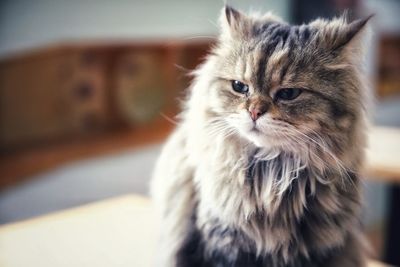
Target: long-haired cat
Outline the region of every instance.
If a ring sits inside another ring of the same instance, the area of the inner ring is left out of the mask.
[[[161,230],[160,251],[157,257],[159,266],[220,266],[314,267],[318,266],[363,267],[365,258],[359,220],[360,210],[359,170],[363,160],[365,112],[368,95],[361,76],[362,49],[367,19],[348,23],[344,17],[328,20],[319,19],[305,25],[296,26],[290,25],[271,15],[246,15],[230,7],[225,7],[220,18],[221,32],[217,43],[203,65],[194,72],[195,77],[177,127],[165,146],[157,164],[152,185],[152,193],[161,217]]]

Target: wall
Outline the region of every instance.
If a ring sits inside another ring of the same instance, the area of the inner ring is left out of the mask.
[[[64,41],[83,40],[112,39],[162,38],[207,36],[216,34],[218,30],[216,24],[219,12],[223,6],[223,1],[209,0],[198,1],[194,0],[149,0],[145,1],[135,0],[130,1],[124,0],[117,1],[101,0],[94,1],[86,0],[72,0],[68,1],[56,0],[1,0],[0,5],[0,57],[18,51]],[[286,19],[289,13],[288,6],[289,0],[253,0],[249,1],[231,0],[228,4],[244,10],[272,10]]]

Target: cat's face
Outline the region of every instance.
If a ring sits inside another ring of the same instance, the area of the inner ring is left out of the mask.
[[[342,18],[331,21],[317,20],[307,25],[291,26],[269,15],[249,17],[227,6],[221,19],[222,32],[219,43],[209,61],[212,77],[209,90],[211,110],[215,117],[227,123],[229,129],[238,133],[260,147],[280,147],[287,150],[297,143],[325,142],[326,136],[345,134],[359,114],[361,107],[360,82],[356,73],[359,47],[358,34],[367,20],[358,21],[348,24]]]

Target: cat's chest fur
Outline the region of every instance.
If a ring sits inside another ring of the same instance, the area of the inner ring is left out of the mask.
[[[194,179],[198,189],[198,202],[195,217],[195,224],[203,239],[207,241],[204,248],[206,254],[227,253],[233,260],[239,258],[244,253],[251,253],[262,256],[274,254],[274,260],[285,262],[290,262],[291,256],[296,255],[307,258],[317,246],[320,251],[327,250],[344,242],[344,229],[353,222],[353,211],[358,205],[355,200],[342,195],[339,189],[334,186],[321,184],[310,176],[312,166],[308,166],[302,169],[288,181],[282,173],[287,165],[294,166],[293,159],[286,155],[273,157],[268,160],[254,161],[254,151],[245,151],[237,144],[225,144],[224,149],[211,146],[206,150],[208,155],[197,167]],[[286,190],[282,192],[282,183],[288,183]],[[345,210],[343,204],[347,201],[349,208]]]

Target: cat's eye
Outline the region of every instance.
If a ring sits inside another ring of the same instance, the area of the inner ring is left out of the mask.
[[[304,90],[297,88],[285,88],[277,91],[274,98],[277,100],[285,100],[287,101],[296,99],[302,92]]]
[[[249,88],[248,85],[245,84],[239,81],[235,80],[232,81],[232,86],[233,90],[239,93],[243,94],[247,94],[249,92]]]

